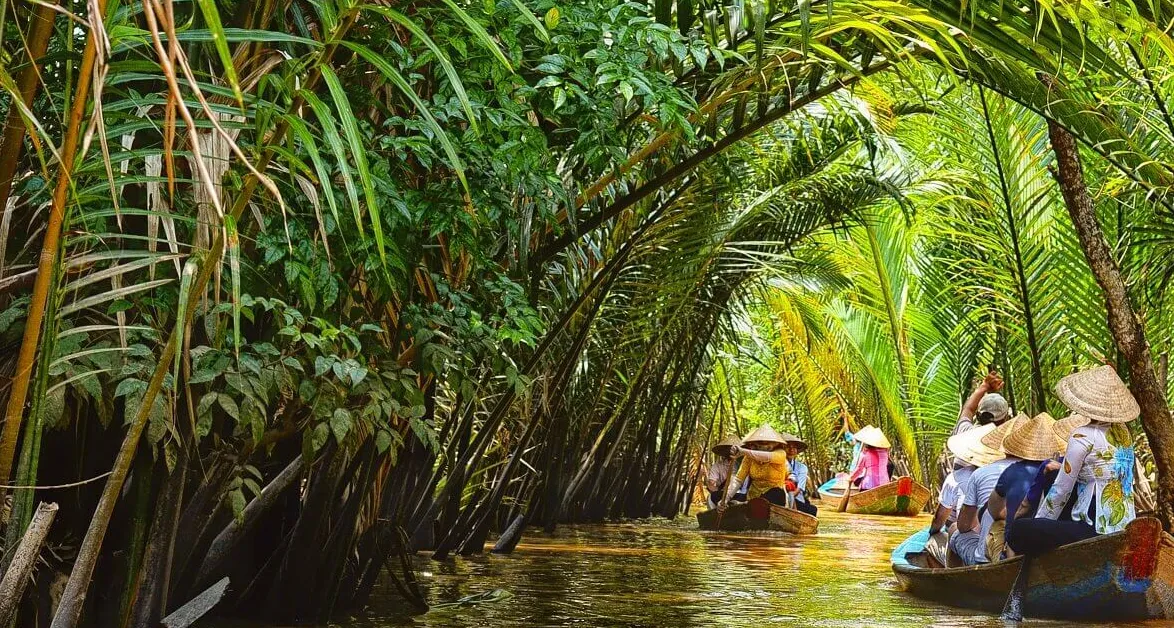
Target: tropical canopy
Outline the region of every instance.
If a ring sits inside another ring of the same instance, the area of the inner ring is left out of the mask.
[[[890,435],[904,471],[927,481],[974,379],[998,369],[1015,409],[1064,415],[1050,388],[1061,375],[1107,361],[1127,378],[1144,410],[1136,435],[1165,497],[1174,489],[1174,426],[1167,406],[1174,157],[1172,4],[1155,1],[738,0],[402,2],[339,0],[99,0],[0,2],[0,108],[6,119],[0,153],[0,484],[6,494],[0,570],[37,570],[37,586],[0,592],[0,623],[43,616],[55,626],[151,624],[226,576],[234,583],[221,611],[280,620],[322,620],[362,605],[385,569],[407,605],[423,605],[408,554],[509,551],[527,527],[686,512],[712,442],[768,421],[805,439],[815,476],[826,477],[846,463],[842,433],[873,423]],[[37,536],[52,549],[41,563],[21,560],[20,542]]]

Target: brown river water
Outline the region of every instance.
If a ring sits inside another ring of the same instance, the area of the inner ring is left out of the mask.
[[[1004,627],[997,618],[921,601],[899,591],[889,566],[889,553],[905,537],[928,524],[929,518],[864,517],[821,512],[819,535],[804,538],[774,533],[727,533],[699,532],[692,517],[627,524],[561,526],[552,536],[530,530],[512,555],[460,557],[442,563],[419,557],[420,579],[432,604],[439,605],[499,589],[510,592],[495,601],[443,607],[412,617],[401,616],[402,605],[389,595],[374,597],[370,608],[361,615],[331,624],[338,628],[497,626],[501,627],[738,626],[901,627]],[[1023,628],[1047,628],[1079,624],[1027,620]],[[1133,624],[1145,628],[1174,626],[1170,621]]]

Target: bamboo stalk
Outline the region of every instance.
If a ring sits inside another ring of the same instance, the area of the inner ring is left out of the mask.
[[[78,75],[77,93],[73,101],[65,133],[56,185],[51,204],[26,322],[5,416],[4,428],[0,433],[0,483],[7,483],[10,477],[32,372],[36,358],[49,291],[54,274],[53,270],[59,260],[59,246],[67,197],[72,181],[72,173],[77,157],[77,148],[97,54],[98,34],[89,33]],[[106,0],[97,0],[98,22],[105,17]]]
[[[38,61],[45,55],[53,30],[56,13],[53,2],[47,2],[37,6],[30,19],[30,30],[27,39],[28,64],[21,73],[17,81],[22,100],[26,108],[31,107],[38,91],[40,72]],[[25,124],[18,107],[10,107],[5,124],[3,139],[0,143],[0,210],[6,207],[22,149],[25,130]],[[0,267],[4,265],[4,260],[0,258]],[[0,233],[0,240],[7,235]]]

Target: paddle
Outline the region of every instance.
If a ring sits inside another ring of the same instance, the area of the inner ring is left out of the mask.
[[[1021,567],[1010,591],[1000,618],[1005,621],[1018,623],[1023,620],[1023,605],[1029,577],[1029,573],[1032,557],[1028,555],[1024,555]]]
[[[841,499],[837,510],[842,513],[846,511],[850,497],[853,484],[850,478],[849,480],[843,496]]]

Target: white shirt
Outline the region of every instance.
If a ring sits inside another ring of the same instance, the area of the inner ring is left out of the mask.
[[[981,507],[985,505],[1004,470],[1020,458],[1008,457],[1001,460],[993,462],[974,471],[967,483],[962,504],[970,506]],[[989,562],[986,553],[986,537],[994,521],[992,516],[988,513],[984,512],[980,520],[980,537],[983,541],[976,546],[974,559],[979,563]]]
[[[944,480],[940,491],[938,501],[939,505],[951,508],[951,512],[946,523],[954,522],[961,507],[963,495],[963,488],[975,470],[973,466],[967,465],[954,469]]]
[[[965,485],[962,505],[978,507],[984,505],[997,484],[999,478],[1004,470],[1018,459],[1014,458],[1005,458],[986,465],[974,471]]]

